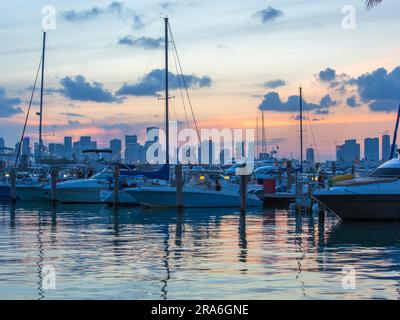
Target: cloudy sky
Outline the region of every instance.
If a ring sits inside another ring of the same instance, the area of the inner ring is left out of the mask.
[[[112,137],[121,137],[125,134],[139,134],[143,140],[145,126],[162,125],[164,101],[156,98],[163,89],[163,16],[168,15],[198,124],[203,128],[254,128],[261,109],[265,111],[268,144],[280,144],[280,154],[298,156],[298,87],[302,85],[307,109],[305,115],[306,145],[316,147],[321,160],[334,157],[334,144],[353,137],[361,141],[364,137],[381,135],[386,130],[392,133],[400,96],[400,43],[397,39],[400,29],[397,15],[399,7],[398,0],[387,0],[372,10],[366,10],[363,0],[326,1],[312,0],[231,0],[111,1],[61,1],[16,0],[3,2],[0,14],[0,134],[9,146],[13,146],[21,132],[41,53],[43,6],[52,5],[56,10],[56,29],[48,31],[45,86],[45,143],[61,140],[67,134],[77,139],[84,134],[91,134],[103,146]],[[171,118],[186,122],[186,117],[176,75],[178,67],[171,50],[171,88],[173,92]],[[37,134],[37,116],[33,113],[28,125],[28,134],[34,141]],[[39,96],[36,92],[32,108],[37,112]]]

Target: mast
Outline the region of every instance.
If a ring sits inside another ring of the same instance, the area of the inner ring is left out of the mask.
[[[393,139],[392,145],[391,147],[390,160],[392,159],[394,155],[396,142],[398,129],[400,116],[400,104],[399,107],[397,117],[395,128]]]
[[[40,98],[40,102],[39,123],[39,140],[38,161],[39,165],[42,161],[42,152],[43,146],[42,133],[43,113],[43,100],[44,82],[44,78],[45,58],[45,49],[46,37],[46,33],[44,30],[43,35],[42,53],[41,70],[41,81]]]
[[[303,110],[302,91],[302,87],[300,87],[300,126],[300,163],[300,171],[302,174],[303,170]]]
[[[165,25],[165,118],[166,140],[166,164],[169,165],[169,93],[168,72],[168,17],[164,17]]]
[[[264,110],[262,110],[262,152],[265,154],[267,150],[266,146],[265,135],[265,129],[264,114]]]
[[[256,122],[256,149],[255,147],[256,151],[255,149],[256,153],[256,159],[258,158],[259,154],[258,150],[259,144],[259,128],[258,117],[257,115]]]

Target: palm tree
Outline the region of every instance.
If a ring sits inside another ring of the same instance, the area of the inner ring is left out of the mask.
[[[367,8],[372,8],[372,7],[377,5],[383,1],[381,0],[366,0],[366,4]]]

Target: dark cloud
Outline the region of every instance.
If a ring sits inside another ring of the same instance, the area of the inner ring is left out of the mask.
[[[18,98],[8,98],[5,89],[6,88],[0,87],[0,117],[5,118],[10,117],[16,114],[21,113],[22,113],[22,109],[19,107],[16,107],[21,104],[21,100]]]
[[[392,72],[388,72],[385,68],[380,68],[370,73],[367,73],[360,76],[352,81],[352,84],[356,84],[358,88],[358,92],[360,96],[363,101],[380,100],[400,100],[400,66],[395,68]]]
[[[154,96],[165,89],[164,80],[165,82],[165,71],[161,69],[154,69],[144,77],[137,83],[131,84],[126,83],[118,90],[117,95],[149,96]],[[185,81],[188,87],[195,88],[210,87],[212,82],[211,78],[207,76],[199,77],[195,75],[184,75]],[[171,90],[176,89],[180,87],[179,80],[182,84],[182,78],[178,79],[178,76],[172,73],[169,73],[169,87]]]
[[[320,71],[318,75],[319,80],[323,82],[330,82],[336,79],[336,72],[335,70],[328,67],[324,70]]]
[[[400,100],[400,65],[389,72],[383,67],[377,69],[369,73],[363,74],[348,81],[349,85],[355,85],[357,88],[358,94],[361,101],[369,103],[369,110],[377,112],[391,112],[397,110],[397,107]]]
[[[290,96],[286,102],[282,101],[278,93],[276,92],[270,92],[263,97],[263,100],[260,104],[258,108],[261,110],[265,110],[281,112],[298,112],[299,108],[300,100],[299,96]],[[303,102],[306,109],[316,114],[328,114],[329,112],[328,108],[332,107],[337,105],[337,101],[332,100],[330,96],[327,95],[320,100],[319,104]]]
[[[314,111],[314,114],[321,115],[326,115],[330,114],[330,111],[327,109],[318,109]]]
[[[378,112],[388,112],[386,113],[394,112],[398,110],[399,102],[398,102],[391,100],[376,100],[378,101],[374,101],[369,104],[369,108],[371,111]]]
[[[275,80],[268,81],[264,83],[264,87],[269,88],[274,88],[272,89],[276,88],[281,87],[287,84],[286,83],[284,80],[280,79],[277,79]]]
[[[282,16],[283,16],[283,12],[270,6],[268,8],[261,10],[255,13],[254,16],[260,18],[262,22],[263,23],[267,23],[272,21]]]
[[[128,35],[123,37],[119,39],[118,44],[123,45],[135,47],[140,47],[146,49],[152,49],[161,48],[164,44],[164,40],[161,38],[156,38],[158,39],[145,37],[136,38],[132,38],[134,37]]]
[[[84,115],[76,113],[67,112],[65,113],[61,113],[61,115],[64,115],[70,117],[76,117],[80,118],[84,117]]]
[[[334,100],[329,96],[331,95],[326,95],[320,100],[320,104],[321,108],[327,108],[335,106],[339,103],[338,102]]]
[[[346,102],[347,106],[352,107],[350,108],[355,108],[360,106],[362,104],[358,103],[357,98],[354,94],[353,96],[352,96],[348,98],[347,98]]]
[[[68,123],[69,126],[79,126],[82,124],[77,120],[69,120]]]
[[[108,14],[117,14],[119,17],[125,9],[123,3],[115,1],[110,3],[107,7],[102,8],[98,7],[93,7],[82,11],[70,10],[62,12],[61,13],[65,20],[73,22],[77,22],[82,21],[93,19],[101,15]]]
[[[114,96],[111,92],[104,88],[102,84],[97,82],[88,82],[82,75],[78,75],[74,77],[67,76],[60,80],[62,87],[59,91],[62,95],[72,100],[85,101],[92,101],[96,102],[109,103],[122,102],[122,99]]]
[[[301,118],[300,115],[297,115],[293,118],[296,120],[300,120],[302,118],[304,120],[308,120],[308,118],[303,115]]]

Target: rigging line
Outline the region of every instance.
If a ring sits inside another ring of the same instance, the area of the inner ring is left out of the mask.
[[[176,54],[175,50],[173,50],[173,54],[175,67],[178,81],[181,96],[184,112],[187,125],[187,128],[189,128],[189,120],[187,112],[186,107],[185,101],[182,89],[182,85],[181,80],[179,76],[179,70],[178,70]]]
[[[37,82],[42,62],[42,58],[41,57],[39,64],[35,79],[33,89],[32,87],[32,91],[28,108],[24,125],[17,153],[14,165],[14,170],[18,164],[19,156],[21,152],[22,145],[26,129],[28,120],[29,118],[30,111],[32,104],[34,94],[36,87]]]
[[[318,160],[318,162],[320,162],[320,158],[318,150],[318,145],[317,145],[313,130],[311,123],[311,122],[308,111],[307,104],[308,103],[304,103],[305,108],[307,115],[308,120],[310,128],[310,129],[312,136],[315,147],[316,152]]]
[[[193,109],[190,97],[188,92],[188,88],[184,76],[181,64],[175,42],[170,25],[168,24],[169,29],[173,45],[174,49],[176,53],[177,59],[181,74],[182,79],[185,89],[187,97],[191,112],[192,116],[195,126],[199,141],[201,141],[200,135]]]

